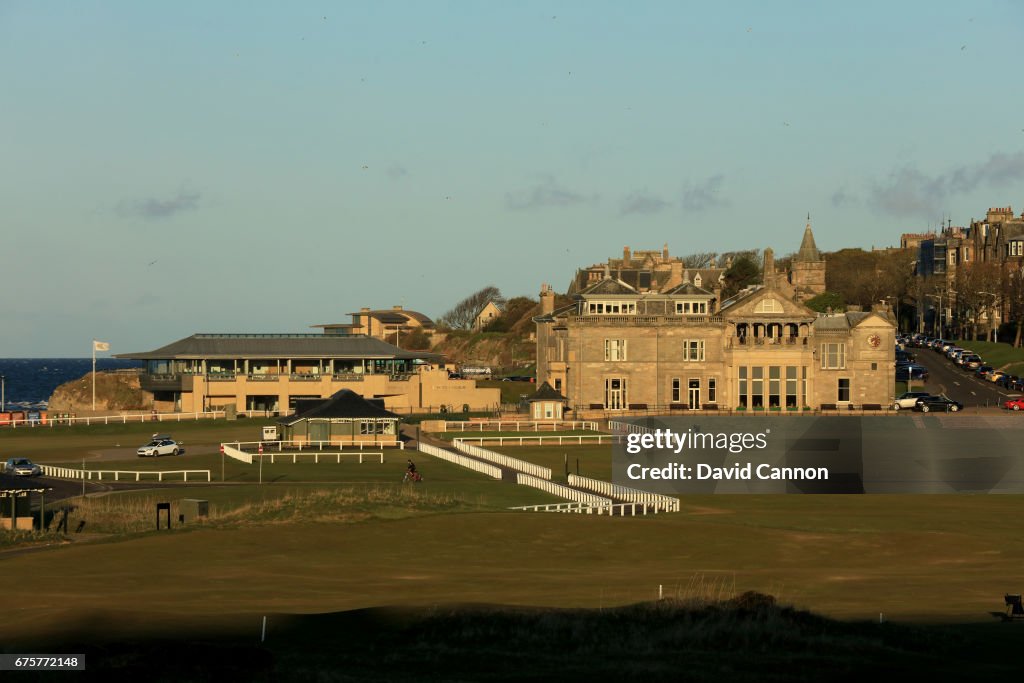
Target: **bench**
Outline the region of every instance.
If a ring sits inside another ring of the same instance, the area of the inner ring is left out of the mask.
[[[709,411],[717,411],[720,409],[718,404],[712,404],[708,403],[702,405],[702,410]]]
[[[632,403],[628,406],[630,410],[646,410],[648,406],[646,403]]]
[[[820,410],[824,411],[827,410],[837,410],[837,404],[831,403],[822,403],[820,406]]]
[[[861,407],[863,411],[882,411],[884,407],[880,404],[863,404]]]

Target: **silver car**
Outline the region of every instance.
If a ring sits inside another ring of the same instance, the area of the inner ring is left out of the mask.
[[[4,468],[6,473],[18,476],[38,476],[42,474],[41,466],[32,463],[29,459],[23,458],[11,458],[6,461]]]
[[[185,451],[183,445],[169,438],[155,438],[147,444],[137,449],[137,455],[140,457],[146,457],[150,456],[155,457],[166,455],[178,456]]]

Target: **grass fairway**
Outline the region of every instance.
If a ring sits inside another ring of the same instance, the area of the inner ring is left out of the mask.
[[[77,544],[44,552],[4,557],[5,571],[14,576],[32,576],[34,591],[6,595],[7,608],[41,621],[55,610],[95,610],[121,604],[165,614],[308,613],[378,606],[472,602],[563,607],[600,607],[651,600],[661,584],[668,595],[721,594],[754,589],[778,596],[782,602],[840,617],[876,619],[881,611],[890,619],[988,621],[990,611],[1002,609],[1002,594],[1020,591],[1024,544],[1017,519],[1021,496],[719,496],[685,498],[683,513],[636,519],[515,512],[439,514],[361,523],[264,524],[260,526],[152,534],[117,543]],[[0,634],[18,626],[9,621],[0,625]],[[117,600],[112,604],[110,589],[116,586]]]
[[[612,444],[602,445],[572,445],[536,447],[532,446],[504,446],[484,445],[488,450],[509,455],[528,462],[551,468],[553,481],[566,481],[565,468],[567,460],[570,473],[610,481],[612,477]]]

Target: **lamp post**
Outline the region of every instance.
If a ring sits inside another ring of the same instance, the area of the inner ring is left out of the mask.
[[[0,374],[0,412],[5,412],[5,376]]]

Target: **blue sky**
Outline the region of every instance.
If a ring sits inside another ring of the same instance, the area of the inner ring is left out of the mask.
[[[0,2],[0,125],[4,227],[0,259],[6,295],[0,303],[0,357],[85,356],[92,337],[111,342],[112,353],[149,350],[196,332],[297,332],[319,323],[348,321],[349,311],[400,304],[436,316],[482,285],[496,284],[508,295],[535,294],[544,281],[563,291],[575,269],[633,248],[669,247],[674,254],[772,246],[779,255],[797,249],[808,211],[822,250],[897,244],[901,232],[922,231],[948,217],[962,225],[994,205],[1024,209],[1024,121],[1015,42],[1024,22],[1024,8],[1014,2],[706,3],[367,2],[363,3],[119,2],[40,3]]]

